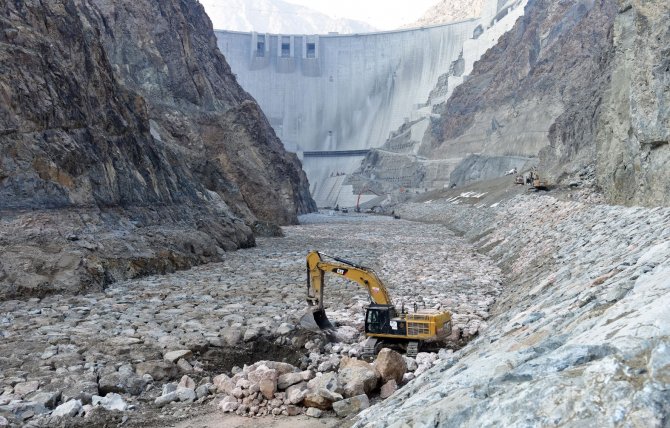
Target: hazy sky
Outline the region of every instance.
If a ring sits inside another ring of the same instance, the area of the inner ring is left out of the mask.
[[[438,0],[283,0],[290,3],[302,5],[332,16],[360,20],[368,23],[381,30],[395,29],[404,24],[413,22],[420,18],[427,9],[438,2]]]

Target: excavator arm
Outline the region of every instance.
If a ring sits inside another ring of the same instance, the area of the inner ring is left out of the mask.
[[[330,256],[325,256],[334,261],[325,261],[320,253],[316,251],[311,251],[307,256],[307,299],[310,304],[318,307],[318,309],[323,309],[323,294],[325,274],[332,273],[346,278],[352,281],[356,282],[368,291],[371,301],[376,304],[388,305],[392,305],[392,301],[385,286],[372,269],[357,265],[346,260]]]

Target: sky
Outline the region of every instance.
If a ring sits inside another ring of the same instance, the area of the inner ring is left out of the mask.
[[[302,5],[334,17],[355,19],[366,22],[381,30],[389,30],[396,29],[402,25],[413,22],[420,18],[429,7],[436,4],[439,0],[283,0],[290,3]]]

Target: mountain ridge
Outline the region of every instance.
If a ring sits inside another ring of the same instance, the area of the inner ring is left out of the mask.
[[[367,23],[350,19],[332,17],[304,6],[300,6],[279,0],[200,0],[217,30],[228,30],[233,31],[288,34],[323,34],[331,32],[344,33],[362,33],[378,31],[375,27]],[[233,15],[227,12],[231,10],[237,11]]]

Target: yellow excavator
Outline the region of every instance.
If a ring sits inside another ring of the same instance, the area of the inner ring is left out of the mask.
[[[372,357],[378,353],[381,348],[388,347],[404,350],[408,356],[416,356],[420,348],[432,348],[442,346],[451,332],[451,313],[447,311],[439,311],[432,309],[418,309],[416,304],[413,312],[406,311],[403,304],[400,311],[396,309],[386,287],[373,270],[340,258],[323,254],[313,250],[307,254],[307,302],[315,308],[308,311],[301,319],[301,326],[313,331],[330,330],[334,328],[326,315],[323,304],[323,296],[325,285],[325,274],[329,273],[340,276],[357,283],[367,290],[371,303],[366,307],[365,332],[368,338],[364,344],[363,357]]]

